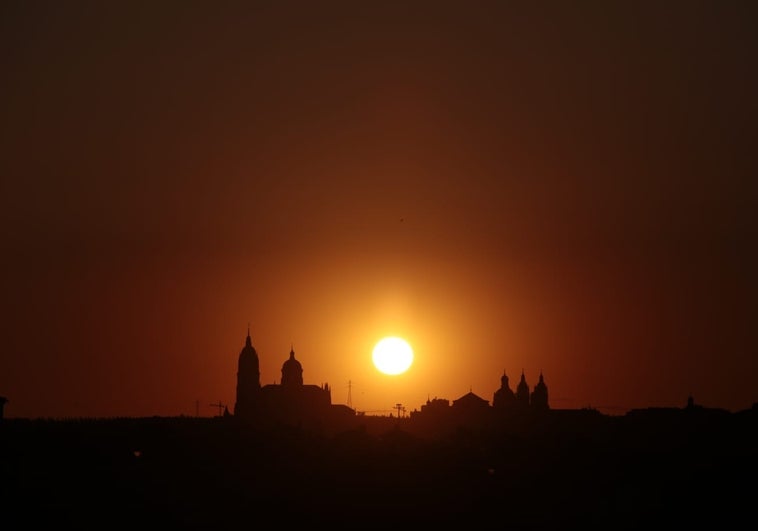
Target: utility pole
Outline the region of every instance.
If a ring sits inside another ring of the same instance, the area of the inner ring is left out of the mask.
[[[397,403],[394,409],[397,409],[398,413],[398,418],[402,417],[401,416],[401,411],[404,412],[405,410],[402,405],[401,403]]]
[[[350,379],[348,383],[348,389],[347,404],[352,410],[353,405],[352,404],[351,389],[352,385]]]
[[[223,408],[225,407],[225,403],[224,405],[219,399],[218,403],[210,404],[211,407],[217,407],[219,410],[219,417],[223,416]]]

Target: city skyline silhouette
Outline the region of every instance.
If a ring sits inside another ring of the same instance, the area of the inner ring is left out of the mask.
[[[758,337],[754,315],[758,291],[758,164],[754,142],[758,111],[758,2],[675,0],[661,2],[461,1],[358,2],[341,0],[100,2],[7,0],[0,4],[0,287],[3,295],[0,331],[0,529],[239,529],[247,527],[389,528],[634,529],[743,526],[753,520],[758,448]],[[386,337],[402,338],[413,352],[405,372],[374,361],[374,347]]]
[[[207,408],[217,409],[217,417],[237,416],[243,418],[254,416],[253,411],[274,413],[281,409],[290,409],[300,411],[306,416],[325,417],[328,409],[340,410],[338,415],[409,417],[429,409],[448,409],[458,403],[477,402],[487,409],[514,412],[532,410],[579,410],[592,411],[603,415],[622,416],[642,410],[691,408],[696,404],[691,393],[675,404],[653,404],[640,408],[594,407],[590,404],[574,408],[551,405],[550,396],[543,372],[539,371],[537,383],[531,384],[522,368],[518,382],[511,384],[511,373],[504,369],[498,378],[499,384],[488,397],[481,396],[481,391],[475,393],[472,387],[465,393],[451,397],[440,396],[429,392],[425,401],[418,404],[395,402],[380,410],[364,411],[352,405],[352,382],[348,381],[346,401],[332,398],[332,386],[327,380],[317,384],[304,379],[304,369],[300,360],[296,358],[294,345],[290,346],[289,354],[281,365],[280,379],[269,383],[261,383],[261,366],[276,365],[275,361],[264,357],[263,364],[253,343],[249,327],[237,361],[235,397],[232,403],[219,400],[214,403],[203,403],[202,414],[200,400],[195,401],[194,417],[209,417]],[[0,396],[0,419],[4,416],[4,407],[9,401],[8,397]],[[728,410],[698,403],[696,407],[728,412]],[[741,411],[755,408],[758,401]],[[194,416],[183,413],[171,416]],[[155,418],[161,415],[148,415]]]
[[[737,526],[753,520],[758,448],[758,339],[755,304],[758,299],[758,163],[754,142],[758,113],[758,2],[675,0],[661,2],[459,1],[360,2],[340,0],[103,2],[6,0],[0,4],[0,289],[0,528],[235,529],[265,525],[352,528],[635,529]],[[404,371],[374,359],[376,345],[389,336],[412,362]]]

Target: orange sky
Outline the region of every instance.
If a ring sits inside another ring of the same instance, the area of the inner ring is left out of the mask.
[[[456,399],[470,390],[490,401],[505,370],[514,388],[523,369],[531,387],[544,372],[552,407],[596,407],[614,414],[633,407],[684,405],[690,393],[699,404],[738,410],[758,402],[758,355],[754,319],[756,294],[756,160],[754,156],[758,50],[753,5],[678,2],[647,9],[589,3],[580,10],[560,2],[531,7],[502,2],[359,6],[348,3],[282,3],[240,6],[188,2],[98,7],[77,4],[6,2],[0,9],[2,84],[0,232],[4,250],[0,391],[9,417],[192,415],[216,413],[210,403],[234,404],[236,364],[248,327],[260,359],[262,384],[277,382],[292,344],[307,383],[331,385],[333,401],[364,411],[387,411],[400,402],[410,411],[433,397]],[[415,347],[415,364],[402,376],[383,376],[371,365],[371,348],[383,335],[401,335]]]

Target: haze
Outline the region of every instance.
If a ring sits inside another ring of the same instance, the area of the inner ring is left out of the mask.
[[[262,383],[275,383],[292,346],[310,384],[330,383],[333,403],[350,403],[358,411],[385,413],[401,402],[411,411],[432,397],[455,399],[470,391],[490,401],[503,372],[535,384],[541,371],[550,388],[552,408],[594,407],[615,414],[634,407],[684,405],[689,395],[708,406],[743,410],[758,400],[755,148],[758,84],[756,6],[750,2],[580,3],[460,2],[360,3],[54,2],[7,1],[0,7],[1,123],[0,161],[3,313],[0,385],[7,417],[213,415],[212,403],[234,401],[236,363],[248,329],[260,358]],[[382,376],[370,361],[374,343],[388,334],[406,338],[414,348],[414,365],[401,376]]]

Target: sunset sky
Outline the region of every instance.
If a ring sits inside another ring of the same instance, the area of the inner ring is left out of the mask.
[[[0,3],[0,234],[2,238],[0,386],[7,417],[213,416],[212,403],[234,404],[237,362],[248,329],[260,359],[261,384],[278,383],[291,347],[302,364],[304,383],[331,385],[333,403],[351,403],[357,411],[388,413],[399,402],[410,412],[431,398],[456,399],[470,391],[491,401],[504,370],[514,390],[523,369],[531,388],[543,372],[552,408],[594,407],[615,415],[636,407],[685,405],[690,394],[700,404],[737,411],[758,403],[758,172],[758,2],[379,2],[7,1]],[[416,352],[412,368],[400,376],[381,375],[371,363],[371,349],[385,334],[407,338]]]

